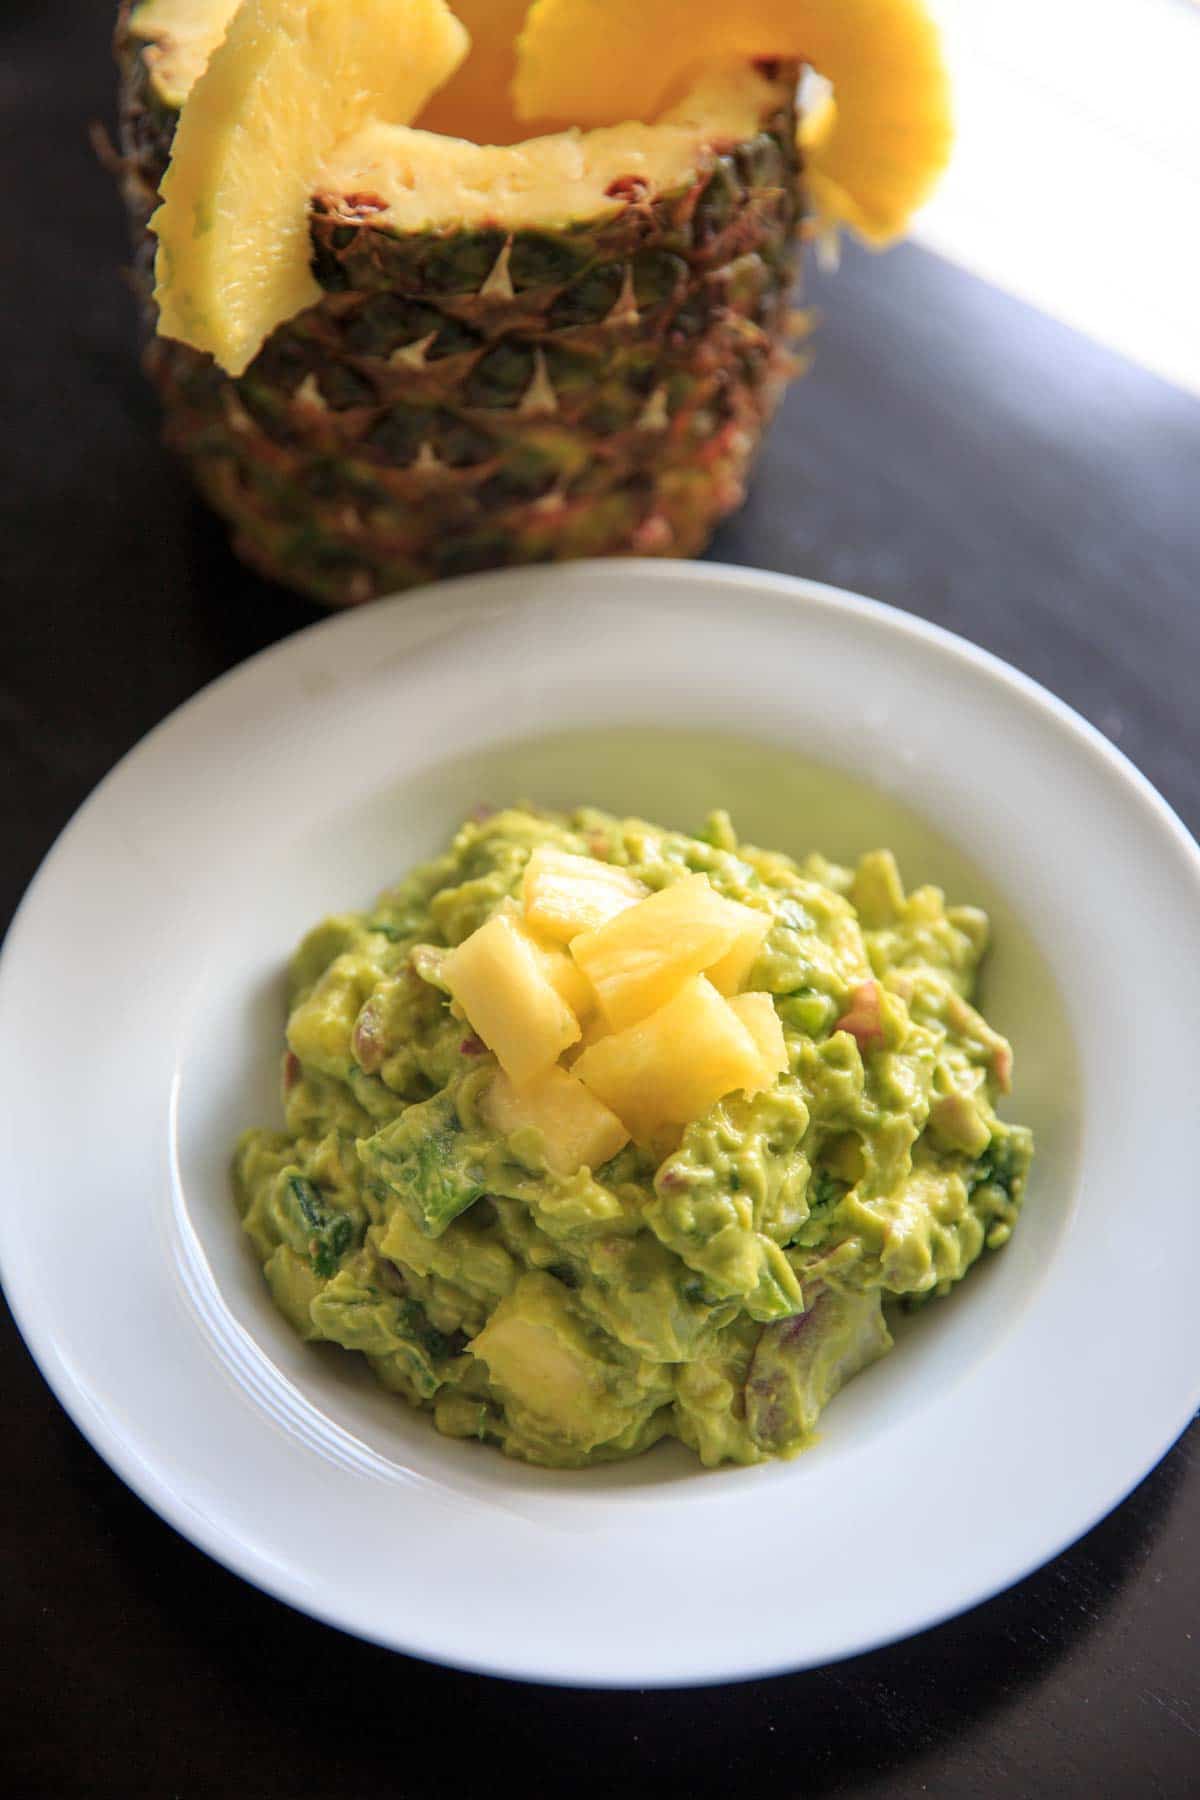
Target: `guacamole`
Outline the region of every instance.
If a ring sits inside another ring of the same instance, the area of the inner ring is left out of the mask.
[[[1011,1051],[970,1002],[989,932],[986,916],[926,885],[906,894],[892,854],[874,850],[853,869],[742,845],[721,813],[696,837],[585,808],[567,815],[512,808],[466,822],[446,853],[386,891],[369,911],[331,916],[305,937],[291,960],[283,1096],[286,1129],[245,1133],[234,1160],[237,1206],[275,1302],[301,1336],[363,1355],[380,1381],[453,1437],[477,1438],[536,1464],[567,1468],[638,1454],[666,1435],[682,1439],[707,1466],[789,1456],[811,1443],[821,1410],[847,1380],[890,1348],[889,1313],[946,1292],[985,1251],[1005,1244],[1018,1217],[1032,1148],[1030,1133],[993,1110],[1011,1077]],[[729,1092],[692,1121],[630,1138],[601,1166],[566,1173],[535,1126],[501,1129],[489,1101],[502,1070],[447,985],[450,953],[517,900],[534,850],[564,852],[625,870],[648,896],[701,873],[718,895],[769,916],[746,981],[782,1028],[782,1055],[766,1086]]]

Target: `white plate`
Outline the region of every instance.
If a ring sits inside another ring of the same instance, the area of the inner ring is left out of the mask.
[[[1193,1289],[1200,1258],[1200,854],[1176,818],[1122,757],[1053,697],[962,641],[887,608],[795,580],[697,565],[621,562],[471,579],[363,610],[297,635],[215,684],[156,731],[100,786],[47,860],[13,925],[0,969],[0,1263],[20,1328],[62,1404],[120,1475],[182,1533],[265,1590],[363,1637],[460,1666],[559,1682],[644,1685],[736,1678],[823,1662],[908,1634],[992,1594],[1060,1550],[1114,1505],[1163,1453],[1198,1405]],[[932,879],[992,910],[997,935],[984,1002],[1018,1052],[1011,1114],[1034,1125],[1039,1142],[1025,1215],[1011,1245],[910,1326],[896,1350],[834,1401],[819,1445],[794,1463],[706,1473],[675,1445],[632,1463],[573,1475],[526,1469],[483,1447],[444,1440],[339,1352],[303,1346],[272,1308],[231,1206],[226,1167],[237,1130],[276,1117],[282,962],[294,939],[324,912],[358,905],[436,846],[476,802],[594,802],[694,828],[719,803],[758,842],[843,856],[889,842],[911,883]]]

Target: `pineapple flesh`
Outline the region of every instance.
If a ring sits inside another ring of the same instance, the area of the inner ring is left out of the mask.
[[[540,933],[566,943],[583,932],[597,929],[648,895],[645,885],[621,868],[593,858],[549,849],[534,850],[526,867],[523,886],[526,918],[531,926]]]
[[[565,73],[559,99],[521,87],[522,58],[549,89],[555,60],[518,37],[526,6],[515,0],[370,0],[352,7],[335,0],[125,0],[116,37],[122,78],[123,182],[151,335],[146,365],[164,403],[167,441],[187,458],[200,489],[232,525],[235,550],[256,569],[329,604],[348,604],[425,580],[491,566],[602,554],[695,554],[739,499],[762,431],[795,367],[789,294],[801,209],[794,60],[755,64],[727,48],[688,69],[649,111],[623,105],[592,129]],[[254,24],[324,20],[344,48],[318,57],[301,29],[256,34]],[[633,98],[661,8],[647,3],[644,23],[625,44]],[[880,0],[880,38],[887,38],[901,0]],[[160,243],[159,307],[154,301],[152,215]],[[853,103],[840,86],[834,142]],[[811,0],[798,13],[834,10]]]
[[[608,1024],[619,1030],[664,1005],[688,978],[708,969],[742,963],[748,932],[756,954],[770,922],[768,917],[718,894],[703,874],[690,875],[626,910],[600,928],[572,939],[571,954],[591,983]]]
[[[665,1126],[679,1126],[702,1116],[723,1096],[736,1090],[757,1091],[772,1081],[754,1037],[730,1005],[702,975],[686,980],[665,1005],[632,1025],[603,1038],[584,1051],[571,1072],[623,1121],[638,1142],[652,1143]]]
[[[581,1034],[577,1017],[555,985],[538,946],[508,912],[499,911],[461,943],[444,961],[440,977],[476,1033],[495,1054],[505,1072],[518,1087],[543,1074]]]
[[[571,1072],[556,1065],[520,1089],[501,1070],[486,1092],[481,1108],[488,1123],[507,1138],[527,1129],[539,1132],[547,1166],[555,1172],[569,1177],[582,1167],[597,1169],[610,1160],[630,1139],[624,1123]]]

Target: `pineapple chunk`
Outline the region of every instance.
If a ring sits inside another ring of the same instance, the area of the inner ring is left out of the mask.
[[[588,978],[562,946],[539,941],[532,933],[526,933],[535,944],[548,978],[553,986],[581,1022],[595,1011],[596,997]]]
[[[534,930],[565,943],[586,931],[595,930],[648,895],[649,889],[624,869],[590,857],[539,848],[532,853],[524,877],[525,915]]]
[[[704,874],[693,874],[630,907],[603,926],[574,938],[570,953],[589,978],[608,1022],[619,1030],[663,1006],[688,978],[720,963],[746,933],[748,917],[756,926],[760,915],[717,894]]]
[[[596,996],[587,977],[560,943],[549,941],[531,928],[515,899],[509,899],[502,902],[498,909],[511,919],[514,925],[536,948],[540,962],[549,981],[581,1022],[591,1016],[596,1006]]]
[[[481,1109],[489,1125],[506,1137],[519,1130],[532,1127],[541,1133],[548,1167],[567,1177],[585,1166],[595,1170],[614,1156],[629,1139],[629,1133],[619,1118],[573,1074],[555,1065],[519,1091],[501,1070],[484,1096]]]
[[[948,159],[952,136],[949,85],[935,24],[923,0],[742,0],[736,5],[700,5],[687,0],[534,0],[518,45],[514,98],[518,117],[535,118],[552,108],[586,128],[628,119],[653,120],[698,67],[780,58],[805,61],[833,84],[835,105],[825,131],[806,156],[806,177],[821,216],[830,224],[847,223],[870,242],[884,243],[902,232],[912,211],[925,199]]]
[[[703,1115],[723,1095],[741,1088],[755,1089],[764,1085],[764,1057],[747,1027],[707,979],[693,975],[656,1013],[597,1041],[576,1060],[573,1073],[617,1114],[639,1142],[648,1142],[666,1125],[683,1125]]]
[[[743,915],[735,941],[723,957],[706,971],[709,979],[723,995],[729,996],[737,993],[750,971],[761,949],[772,923],[771,915],[749,907],[739,906],[739,910]]]
[[[440,0],[243,0],[187,97],[175,135],[160,206],[150,224],[160,240],[156,268],[160,333],[209,352],[230,375],[241,375],[274,327],[320,299],[322,293],[310,269],[308,208],[324,159],[339,141],[378,113],[407,123],[462,61],[469,46],[468,34]]]
[[[780,1019],[770,995],[765,993],[748,993],[729,999],[728,1004],[754,1040],[762,1065],[762,1078],[752,1087],[747,1087],[747,1092],[754,1092],[771,1085],[776,1076],[787,1071],[790,1066]]]
[[[508,911],[499,911],[454,949],[441,967],[445,985],[479,1037],[495,1054],[505,1072],[518,1087],[525,1084],[554,1064],[561,1053],[581,1036],[578,1018],[550,980],[541,950]]]

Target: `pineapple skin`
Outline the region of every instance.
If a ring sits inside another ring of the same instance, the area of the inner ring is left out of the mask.
[[[163,403],[166,442],[185,459],[201,492],[230,525],[235,553],[262,574],[330,606],[350,605],[429,580],[489,568],[613,554],[694,556],[741,499],[759,440],[798,361],[789,348],[790,295],[801,207],[792,70],[783,67],[780,106],[750,141],[714,147],[686,189],[648,199],[635,183],[614,217],[545,232],[480,229],[398,235],[380,224],[371,194],[314,195],[309,224],[321,302],[276,330],[241,378],[230,378],[206,355],[154,334],[152,213],[178,116],[153,95],[140,42],[130,36],[123,6],[115,40],[121,79],[122,187],[135,238],[135,274],[149,333],[143,364]]]

